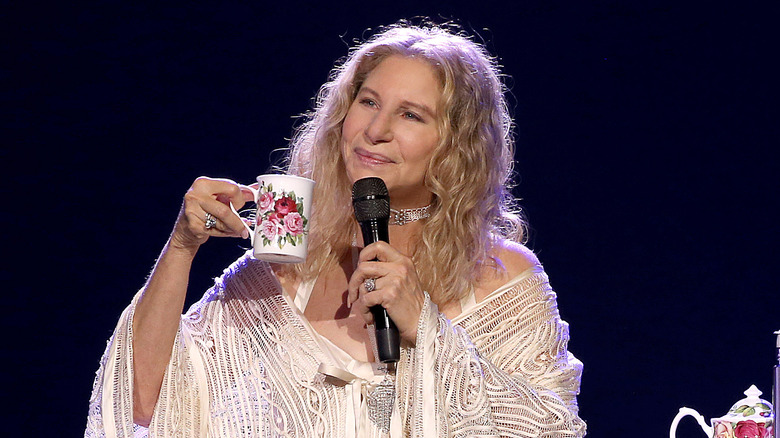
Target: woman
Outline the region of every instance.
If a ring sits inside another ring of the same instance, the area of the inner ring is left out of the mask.
[[[316,180],[308,259],[302,265],[269,265],[246,256],[235,262],[197,304],[181,317],[191,262],[200,246],[210,237],[246,237],[243,226],[228,204],[238,208],[253,197],[248,189],[231,181],[200,178],[189,189],[173,232],[148,281],[125,312],[105,354],[95,382],[87,436],[127,436],[141,425],[157,436],[583,436],[585,428],[575,405],[582,365],[567,352],[568,328],[558,317],[554,294],[536,257],[521,244],[523,228],[507,188],[512,166],[511,124],[496,67],[481,47],[442,28],[398,25],[385,30],[355,50],[321,90],[314,113],[292,141],[287,172]],[[363,245],[352,211],[350,189],[355,180],[371,175],[385,180],[395,214],[389,229],[389,241]],[[399,328],[403,350],[396,368],[374,363],[368,307],[382,305]]]

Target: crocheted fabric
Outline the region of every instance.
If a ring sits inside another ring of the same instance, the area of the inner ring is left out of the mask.
[[[355,416],[350,410],[367,408],[368,388],[355,392],[353,385],[322,375],[320,366],[335,366],[282,289],[267,263],[244,257],[235,262],[205,295],[183,316],[149,430],[132,424],[132,317],[140,293],[123,313],[101,361],[94,384],[85,437],[143,436],[176,437],[241,437],[318,436],[329,437],[438,436],[471,437],[479,436],[562,437],[584,436],[586,424],[578,417],[576,400],[583,365],[567,352],[568,325],[559,318],[555,296],[541,267],[530,269],[450,322],[427,297],[419,323],[416,347],[403,349],[396,373],[395,405],[390,431],[373,423],[371,415]]]

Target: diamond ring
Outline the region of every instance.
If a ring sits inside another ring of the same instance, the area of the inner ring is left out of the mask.
[[[205,226],[206,230],[209,230],[215,227],[217,222],[216,218],[211,214],[210,213],[206,213],[205,220]]]

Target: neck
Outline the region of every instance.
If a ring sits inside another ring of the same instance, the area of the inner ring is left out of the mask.
[[[390,207],[397,210],[423,207],[432,203],[434,199],[434,195],[428,190],[417,187],[413,188],[401,189],[394,190],[389,193],[390,201]]]
[[[389,242],[393,247],[406,256],[411,256],[422,232],[422,220],[416,222],[408,223],[402,226],[393,225],[389,226],[388,231]],[[365,245],[363,241],[362,234],[358,231],[356,238],[357,246],[363,248]]]

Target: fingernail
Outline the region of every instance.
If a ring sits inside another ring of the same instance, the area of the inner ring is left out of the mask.
[[[249,238],[249,234],[248,230],[244,229],[242,232],[242,236],[244,239],[248,239]]]

